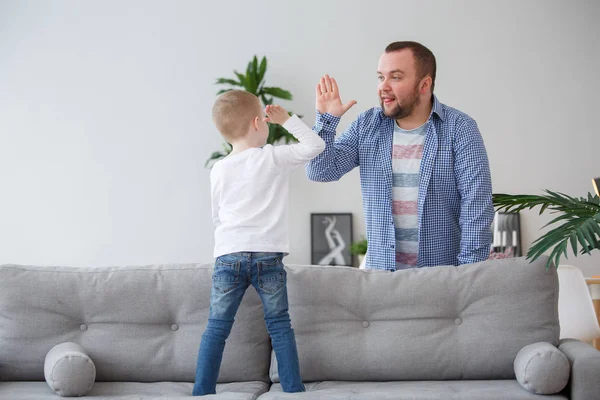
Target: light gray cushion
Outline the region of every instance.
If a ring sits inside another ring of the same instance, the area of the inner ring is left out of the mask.
[[[315,267],[287,266],[290,316],[296,335],[302,377],[306,381],[336,380],[365,381],[484,379],[515,379],[513,363],[517,354],[525,345],[542,341],[557,344],[559,339],[558,304],[558,280],[555,268],[546,269],[547,258],[542,257],[531,264],[523,258],[502,259],[455,267],[432,267],[391,272],[331,266]],[[278,381],[276,361],[271,368],[271,380]]]
[[[139,400],[186,400],[195,399],[191,395],[194,383],[190,382],[148,382],[144,383],[134,382],[96,382],[91,391],[83,398],[93,400],[109,400],[116,399]],[[7,382],[0,382],[0,400],[57,400],[57,395],[48,389],[46,382],[30,382],[11,381]],[[270,388],[266,382],[248,382],[224,383],[217,384],[217,394],[200,397],[200,399],[223,400],[255,400]]]
[[[514,363],[514,367],[517,380],[523,387],[532,393],[539,394],[552,394],[557,393],[566,387],[569,379],[570,371],[570,365],[566,356],[552,344],[544,342],[540,342],[526,346],[520,350],[515,359]]]
[[[88,393],[91,389],[95,381],[96,373],[95,365],[82,347],[75,343],[71,342],[67,342],[56,345],[52,348],[45,357],[44,370],[44,374],[46,381],[52,390],[57,394],[65,397],[82,396]]]
[[[44,358],[49,349],[57,343],[73,341],[84,347],[95,364],[97,372],[97,381],[158,382],[162,381],[193,382],[200,340],[208,320],[213,265],[183,264],[166,265],[79,268],[0,265],[0,374],[3,380],[44,380],[43,370]],[[219,382],[267,381],[271,346],[264,322],[262,304],[254,289],[249,289],[238,311],[223,357],[219,378]]]
[[[339,381],[313,382],[305,383],[307,392],[301,393],[284,393],[280,384],[273,384],[269,392],[261,396],[259,400],[364,400],[568,400],[564,395],[558,395],[538,396],[523,389],[516,380],[496,380],[466,381],[418,381],[404,382],[400,381],[392,382],[349,382]]]

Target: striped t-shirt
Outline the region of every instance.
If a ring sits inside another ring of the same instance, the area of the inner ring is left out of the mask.
[[[393,184],[393,205],[392,210],[395,226],[396,252],[396,269],[414,268],[417,264],[418,246],[418,228],[417,207],[419,184],[419,173],[425,136],[428,123],[412,130],[404,130],[394,123],[394,136],[392,154]]]

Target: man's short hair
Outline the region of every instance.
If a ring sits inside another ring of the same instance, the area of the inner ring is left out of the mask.
[[[432,78],[431,91],[433,93],[436,75],[436,60],[434,54],[426,47],[418,42],[410,41],[400,41],[391,43],[386,47],[385,52],[388,53],[405,49],[411,49],[414,58],[416,66],[418,79],[420,80],[428,75]]]
[[[249,127],[256,116],[261,117],[261,104],[257,96],[251,93],[241,90],[231,90],[218,96],[213,106],[212,112],[213,120],[217,128],[223,136],[230,144],[232,140],[237,139],[246,135]]]

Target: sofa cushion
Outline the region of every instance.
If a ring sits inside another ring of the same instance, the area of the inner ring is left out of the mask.
[[[44,357],[54,345],[71,340],[84,347],[96,365],[97,381],[135,381],[139,382],[178,381],[193,382],[200,340],[208,320],[210,293],[212,285],[212,265],[183,264],[146,266],[81,268],[0,265],[0,374],[3,380],[44,380]],[[254,381],[268,381],[270,341],[264,322],[262,304],[255,290],[249,289],[242,302],[224,353],[219,382]]]
[[[570,369],[570,364],[566,356],[558,349],[550,343],[542,342],[528,345],[521,349],[517,355],[514,362],[514,367],[517,380],[524,388],[533,393],[538,394],[552,394],[557,393],[564,389],[569,381]]]
[[[526,345],[542,341],[557,345],[559,338],[558,307],[558,280],[555,268],[546,269],[547,258],[542,257],[532,263],[522,258],[503,259],[455,267],[430,267],[392,272],[328,266],[287,266],[290,315],[296,335],[302,377],[306,381],[339,380],[374,381],[480,379],[515,379],[513,362],[518,352]],[[271,379],[277,381],[277,365],[273,362]]]
[[[147,400],[187,400],[192,399],[193,382],[159,382],[149,383],[127,382],[96,382],[91,390],[83,399],[97,400],[121,399],[136,400],[140,399]],[[11,381],[7,382],[0,382],[0,400],[56,400],[58,396],[50,390],[45,382],[24,382]],[[269,385],[264,382],[252,381],[254,382],[238,382],[217,384],[217,394],[205,397],[214,400],[255,400],[269,389]]]
[[[95,381],[96,373],[95,365],[82,347],[75,343],[71,342],[65,342],[55,346],[50,350],[46,356],[44,366],[44,374],[46,381],[52,390],[58,395],[67,397],[82,396],[88,393],[91,389]]]
[[[287,394],[283,392],[280,384],[274,384],[267,393],[259,397],[259,400],[285,400],[289,399],[306,400],[318,399],[323,400],[462,400],[567,400],[568,398],[562,395],[538,396],[523,389],[516,380],[484,380],[480,381],[442,381],[382,382],[347,382],[341,381],[311,382],[305,384],[307,390],[303,393]]]

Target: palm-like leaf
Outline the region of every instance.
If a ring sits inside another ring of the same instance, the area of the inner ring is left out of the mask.
[[[580,254],[589,253],[594,249],[600,249],[600,197],[588,193],[587,197],[575,198],[562,193],[546,190],[547,195],[521,195],[493,194],[493,202],[499,211],[516,212],[540,206],[539,215],[548,210],[552,213],[559,213],[561,214],[544,226],[562,223],[534,241],[527,254],[528,259],[534,260],[547,251],[551,249],[548,265],[553,261],[557,267],[563,254],[567,259],[567,251],[569,244],[576,257],[580,245],[581,247]]]

